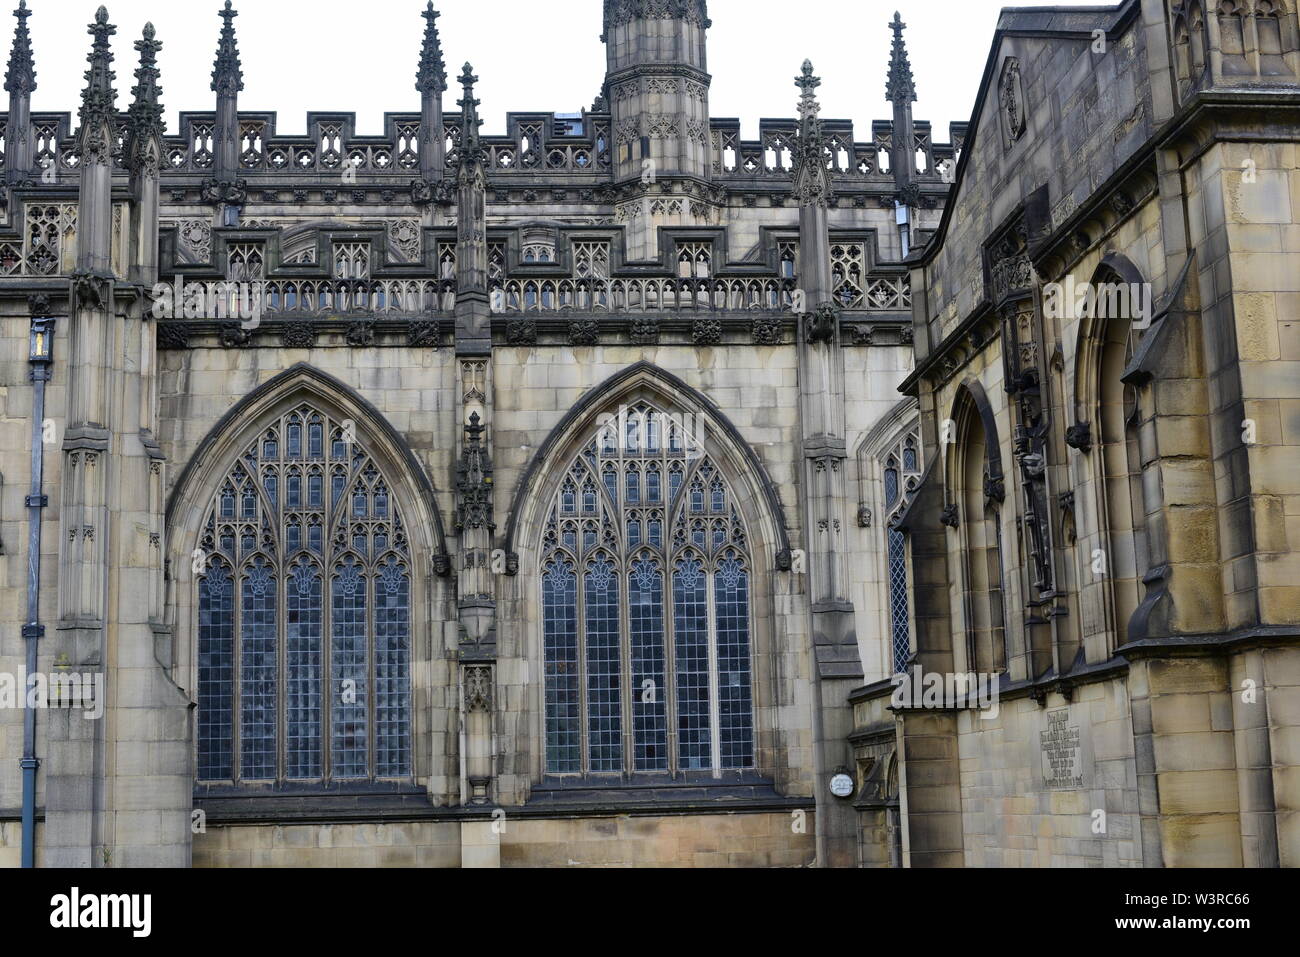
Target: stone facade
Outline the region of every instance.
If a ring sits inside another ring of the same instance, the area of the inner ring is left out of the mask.
[[[1294,333],[1297,202],[1297,24],[1291,4],[1133,1],[1108,9],[1005,10],[1000,20],[951,199],[936,237],[912,257],[917,368],[903,389],[918,397],[928,469],[899,525],[907,534],[916,627],[909,666],[944,678],[958,673],[992,685],[993,705],[969,692],[900,701],[887,683],[855,692],[857,764],[878,786],[858,798],[862,860],[877,864],[977,866],[1295,866],[1297,849],[1293,748],[1297,624],[1295,526],[1285,503],[1295,500],[1297,451],[1286,421],[1300,390],[1286,342]],[[901,834],[881,825],[893,807],[901,808]]]
[[[1297,22],[1291,4],[1130,1],[1110,9],[1004,11],[970,124],[955,124],[945,145],[912,112],[917,90],[897,14],[886,80],[894,115],[858,141],[850,123],[821,117],[812,62],[797,72],[798,118],[763,121],[757,140],[710,113],[705,0],[605,0],[607,75],[590,111],[508,115],[506,136],[481,136],[473,66],[460,70],[454,110],[434,6],[427,6],[414,112],[388,112],[382,136],[358,136],[348,113],[312,113],[305,137],[279,134],[274,114],[245,111],[235,9],[222,9],[211,109],[164,130],[153,26],[137,42],[129,111],[118,112],[109,14],[98,11],[80,114],[31,114],[34,62],[22,3],[6,82],[0,286],[0,677],[38,675],[61,687],[45,708],[1,708],[0,803],[2,866],[1270,866],[1296,864],[1297,588],[1298,297]],[[1075,309],[1062,290],[1105,289]]]
[[[0,775],[0,862],[97,866],[853,865],[855,814],[826,784],[852,761],[850,690],[890,669],[878,627],[886,608],[884,568],[845,558],[875,548],[854,517],[861,500],[880,498],[875,446],[915,425],[914,407],[896,388],[913,369],[911,279],[903,258],[938,227],[965,125],[944,145],[917,119],[900,21],[891,66],[896,115],[859,140],[848,122],[821,118],[811,63],[799,72],[799,118],[764,121],[756,140],[709,113],[704,0],[654,4],[605,2],[608,72],[593,108],[574,114],[510,114],[505,136],[481,136],[472,67],[459,71],[453,110],[436,11],[429,4],[417,77],[420,111],[388,113],[383,136],[357,136],[350,114],[312,114],[304,137],[278,134],[274,114],[243,111],[236,10],[222,9],[210,112],[184,112],[178,132],[162,128],[154,29],[140,39],[129,113],[117,112],[112,24],[99,12],[81,115],[29,113],[34,63],[22,5],[10,66],[0,264],[0,455],[7,482],[0,505],[0,672],[102,675],[102,717],[88,721],[76,709],[0,710],[0,761],[26,773]],[[619,617],[617,664],[601,657],[592,586],[583,581],[579,708],[562,710],[570,673],[545,579],[597,522],[564,518],[565,484],[609,419],[648,410],[687,431],[691,454],[654,445],[666,468],[636,492],[591,489],[607,507],[646,506],[644,526],[603,519],[599,535],[652,545],[626,560],[675,562],[659,625],[677,636],[660,645],[664,708],[644,683],[644,636]],[[728,525],[696,620],[674,589],[695,555],[715,552]],[[678,497],[658,518],[659,480]],[[54,349],[27,360],[36,329]]]

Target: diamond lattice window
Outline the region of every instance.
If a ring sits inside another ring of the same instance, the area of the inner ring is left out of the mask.
[[[895,673],[905,672],[910,654],[910,612],[906,558],[905,536],[893,526],[906,507],[920,480],[922,465],[918,432],[913,431],[896,443],[883,458],[884,497],[887,513],[886,529],[887,543],[887,583],[892,662]]]

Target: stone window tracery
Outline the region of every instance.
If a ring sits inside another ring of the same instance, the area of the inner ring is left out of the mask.
[[[693,421],[641,403],[610,418],[566,470],[544,530],[541,557],[545,700],[545,769],[548,774],[582,774],[742,770],[754,766],[751,570],[747,533],[729,484],[714,463],[694,445]]]
[[[678,266],[678,277],[684,279],[708,279],[712,274],[712,243],[679,243],[677,256]]]
[[[370,245],[366,243],[334,243],[334,278],[358,280],[368,279],[370,275]]]
[[[228,254],[228,266],[227,279],[233,282],[249,282],[263,279],[264,260],[260,247],[256,245],[240,244],[229,247]]]
[[[854,309],[863,308],[865,299],[865,251],[862,243],[837,243],[832,245],[831,252],[832,279],[835,297],[839,306],[844,309]]]
[[[354,423],[338,421],[305,404],[282,415],[253,440],[219,486],[195,554],[203,569],[198,578],[198,779],[210,783],[318,783],[409,778],[411,774],[411,558],[405,529],[388,481],[353,433]]]

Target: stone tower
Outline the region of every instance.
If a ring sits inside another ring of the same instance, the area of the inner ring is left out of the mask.
[[[628,252],[631,259],[654,259],[658,256],[657,229],[664,226],[702,226],[717,222],[707,188],[713,161],[708,100],[711,78],[707,71],[706,32],[710,25],[704,0],[673,0],[664,3],[641,0],[605,0],[603,38],[607,53],[606,98],[610,106],[614,139],[614,181],[618,189],[617,219],[628,224]],[[698,196],[696,202],[656,203],[654,198],[675,195]]]

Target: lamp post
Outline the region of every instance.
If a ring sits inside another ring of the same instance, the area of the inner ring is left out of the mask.
[[[46,385],[50,378],[53,358],[54,320],[45,316],[49,309],[49,297],[35,296],[29,300],[33,315],[29,340],[30,375],[34,390],[32,419],[31,490],[26,499],[29,517],[28,593],[27,616],[21,632],[26,644],[26,673],[29,679],[37,673],[39,642],[46,630],[39,620],[39,601],[42,511],[48,506],[48,498],[43,492],[43,448],[46,436],[44,417]],[[24,710],[24,751],[20,764],[23,776],[22,835],[22,868],[35,868],[35,827],[36,775],[40,762],[36,754],[36,709],[29,706]]]

